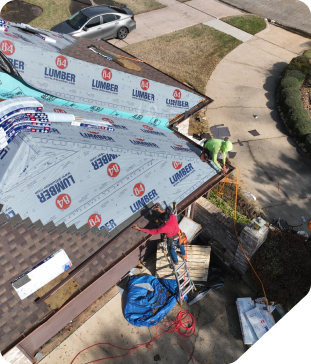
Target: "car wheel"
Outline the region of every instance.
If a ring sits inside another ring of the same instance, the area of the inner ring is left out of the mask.
[[[117,37],[119,39],[125,39],[127,36],[129,32],[127,28],[126,27],[122,27],[118,30]]]

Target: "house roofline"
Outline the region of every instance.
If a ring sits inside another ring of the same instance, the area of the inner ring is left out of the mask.
[[[117,263],[115,263],[97,279],[89,285],[80,293],[71,299],[66,305],[61,308],[51,317],[17,344],[18,348],[28,355],[26,357],[31,357],[33,353],[62,329],[66,325],[82,312],[98,298],[106,292],[124,276],[132,267],[137,265],[145,256],[142,253],[147,243],[156,240],[156,236],[152,236],[146,233],[131,250],[126,256],[121,257]],[[177,205],[178,215],[203,195],[220,182],[229,174],[234,170],[231,166],[226,175],[218,174],[207,181]],[[118,238],[127,231],[142,218],[148,214],[150,210],[149,208],[147,213],[136,220],[125,229],[91,257],[82,263],[83,267],[80,271],[92,262],[94,255],[96,256],[100,254]],[[60,283],[61,287],[65,283],[74,276],[69,274],[67,278]],[[48,292],[49,296],[60,288],[58,285]]]

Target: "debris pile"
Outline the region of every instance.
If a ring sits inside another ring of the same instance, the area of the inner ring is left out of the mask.
[[[258,341],[261,337],[273,327],[275,323],[274,318],[269,314],[274,311],[275,307],[274,305],[269,305],[269,310],[266,304],[260,302],[264,299],[257,299],[254,301],[249,297],[244,298],[238,298],[236,302],[239,318],[242,333],[243,337],[243,341],[245,345],[251,345]]]

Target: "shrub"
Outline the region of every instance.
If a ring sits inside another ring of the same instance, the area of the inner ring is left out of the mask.
[[[295,108],[303,108],[303,103],[299,98],[291,96],[291,97],[286,98],[286,100],[284,102],[284,111],[286,114],[288,113],[290,109]]]
[[[307,50],[306,52],[304,52],[303,56],[310,58],[311,58],[311,49]]]
[[[299,89],[292,87],[288,87],[290,88],[286,88],[281,92],[280,99],[280,100],[283,104],[285,100],[289,97],[295,97],[299,99],[301,98],[301,93]]]
[[[303,119],[294,124],[293,130],[297,137],[302,141],[304,140],[307,135],[311,133],[311,120],[309,119]]]
[[[311,65],[309,61],[309,58],[304,56],[299,56],[294,58],[293,58],[290,63],[287,67],[287,71],[290,70],[298,70],[302,72],[307,76],[309,77],[311,74]]]
[[[286,73],[286,77],[293,77],[297,79],[301,82],[301,86],[302,85],[306,77],[306,75],[302,72],[298,70],[287,70]]]
[[[291,128],[300,121],[309,118],[309,113],[306,109],[302,108],[293,108],[289,110],[288,117],[288,124],[290,128]]]
[[[311,152],[311,134],[307,135],[307,136],[305,140],[305,146],[308,151]]]
[[[294,88],[299,89],[301,85],[301,84],[296,78],[292,77],[284,77],[281,82],[281,90],[285,89],[286,88]]]

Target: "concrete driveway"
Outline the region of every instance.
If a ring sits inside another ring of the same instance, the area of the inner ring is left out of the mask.
[[[287,220],[290,225],[300,225],[302,221],[301,216],[305,217],[307,221],[298,229],[310,232],[307,223],[311,216],[311,191],[310,187],[311,175],[311,162],[297,146],[293,140],[288,134],[279,116],[275,103],[275,94],[281,73],[291,59],[311,47],[311,40],[287,31],[275,26],[270,25],[265,30],[259,33],[250,40],[240,45],[225,57],[218,65],[212,74],[206,88],[206,94],[215,100],[207,109],[207,114],[210,125],[223,124],[228,127],[232,135],[230,139],[234,143],[234,150],[238,153],[232,161],[235,166],[239,168],[240,178],[247,186],[250,192],[255,195],[263,207],[269,218],[281,218]],[[248,132],[255,129],[261,134],[255,137]],[[238,143],[238,139],[242,142],[243,146]],[[258,115],[258,119],[254,119],[254,115]]]
[[[215,0],[194,0],[185,3],[181,3],[176,0],[157,0],[162,4],[166,6],[165,8],[137,15],[135,19],[138,28],[133,32],[129,34],[125,40],[120,40],[114,39],[109,42],[121,48],[131,44],[150,39],[198,24],[203,23],[216,18],[217,19],[223,17],[243,14],[243,12],[239,10]]]

